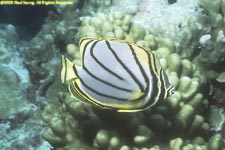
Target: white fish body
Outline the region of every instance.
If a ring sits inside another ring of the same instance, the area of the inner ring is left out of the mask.
[[[61,79],[63,83],[69,82],[69,90],[75,97],[82,101],[99,107],[113,109],[117,110],[119,112],[132,112],[144,110],[156,104],[159,99],[164,99],[173,93],[173,87],[171,86],[165,73],[162,69],[157,59],[154,54],[132,43],[116,39],[104,39],[86,38],[79,41],[82,59],[81,67],[76,66],[68,59],[62,56],[62,63],[63,65],[61,73]]]

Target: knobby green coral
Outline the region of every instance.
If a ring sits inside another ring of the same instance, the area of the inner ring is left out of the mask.
[[[44,120],[50,126],[42,136],[48,141],[58,150],[63,149],[73,150],[74,149],[97,149],[120,150],[143,150],[147,149],[156,150],[164,149],[175,150],[193,150],[197,149],[208,150],[219,150],[225,147],[225,142],[219,134],[212,135],[208,140],[207,136],[210,132],[211,125],[206,118],[209,111],[209,106],[208,101],[204,96],[206,95],[204,91],[208,89],[205,75],[200,72],[198,67],[188,57],[192,56],[194,52],[193,48],[198,44],[192,43],[191,39],[199,37],[199,35],[191,35],[197,28],[189,28],[184,36],[183,44],[171,40],[165,37],[156,36],[149,30],[140,25],[131,22],[132,16],[119,12],[112,12],[107,15],[102,13],[97,13],[95,17],[82,18],[82,24],[76,36],[77,40],[83,37],[110,37],[124,39],[131,41],[149,50],[154,50],[163,68],[166,72],[171,83],[175,87],[176,92],[165,100],[160,102],[154,107],[143,112],[133,113],[117,113],[112,111],[97,109],[82,103],[72,97],[67,93],[59,93],[59,100],[60,104],[49,104],[45,109],[42,115]],[[80,57],[77,42],[67,46],[67,53],[72,58],[74,63],[79,64]],[[198,58],[200,61],[205,50],[203,50]],[[188,46],[190,42],[194,45],[192,48]],[[186,49],[191,49],[187,52],[183,51]],[[204,39],[202,39],[201,43],[204,43]]]

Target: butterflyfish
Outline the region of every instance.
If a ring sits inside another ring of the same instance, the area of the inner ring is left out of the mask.
[[[62,55],[62,62],[61,79],[62,83],[67,83],[70,93],[75,97],[83,102],[102,108],[114,109],[119,112],[133,112],[145,110],[155,105],[158,100],[165,99],[174,92],[174,87],[170,84],[166,74],[161,67],[158,59],[150,50],[150,52],[139,46],[127,41],[117,39],[99,38],[84,38],[80,40],[79,44],[81,56],[81,66],[78,66],[72,63],[69,59]]]

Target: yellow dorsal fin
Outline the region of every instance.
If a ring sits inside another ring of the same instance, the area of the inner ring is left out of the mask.
[[[62,56],[62,64],[61,77],[61,81],[62,83],[66,83],[72,79],[76,78],[77,77],[74,72],[73,67],[74,64],[67,58],[63,55]]]

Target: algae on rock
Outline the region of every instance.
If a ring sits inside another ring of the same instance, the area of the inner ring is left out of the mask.
[[[205,19],[206,27],[208,27],[209,32],[204,35],[203,34],[200,40],[207,36],[209,37],[207,39],[206,37],[204,42],[200,42],[201,46],[201,50],[199,56],[197,56],[197,59],[199,63],[200,68],[202,72],[205,72],[206,76],[211,79],[215,79],[219,74],[225,71],[223,67],[225,63],[225,38],[224,34],[225,30],[224,31],[225,24],[224,20],[225,8],[225,1],[223,0],[216,0],[216,1],[212,3],[211,1],[207,0],[200,0],[199,2],[202,7],[204,8],[205,14]]]
[[[18,48],[17,47],[19,39],[14,26],[9,24],[4,27],[5,28],[0,29],[0,70],[1,74],[0,79],[1,86],[0,87],[0,120],[8,119],[18,112],[23,108],[26,106],[25,96],[26,96],[23,92],[26,88],[28,86],[29,78],[28,72],[25,68],[22,63],[22,59],[19,58]]]

